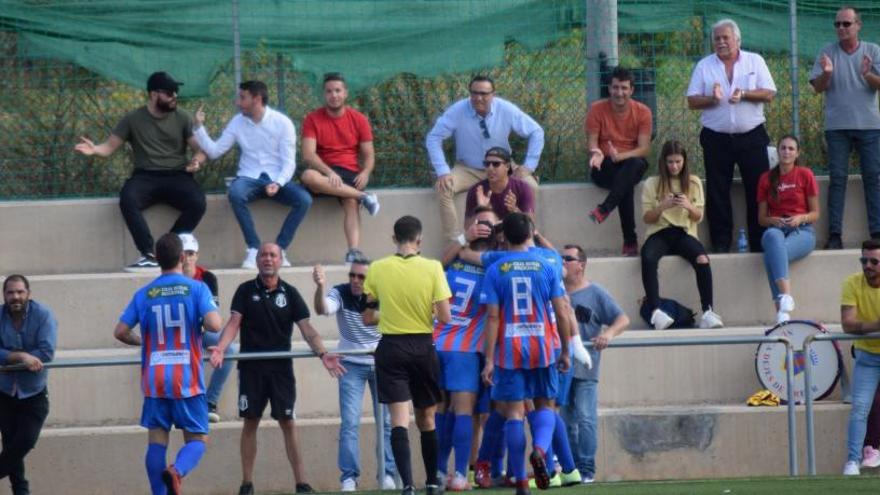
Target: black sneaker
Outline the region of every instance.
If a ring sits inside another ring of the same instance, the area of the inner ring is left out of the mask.
[[[125,271],[142,271],[153,270],[159,268],[159,265],[156,260],[154,254],[146,254],[141,256],[138,260],[131,264],[125,267]]]
[[[298,494],[315,493],[315,490],[307,483],[296,483],[295,488],[295,492]]]
[[[824,247],[825,250],[839,250],[843,249],[841,235],[836,233],[830,233],[828,237],[827,241]]]
[[[239,495],[254,495],[254,488],[253,483],[249,482],[243,482],[240,487],[239,491]]]
[[[439,485],[427,484],[425,488],[426,490],[426,495],[442,495],[444,491],[443,487]]]
[[[407,485],[409,486],[404,487],[402,491],[401,490],[401,495],[416,495],[416,491],[414,487],[411,485]]]
[[[363,252],[356,248],[350,248],[347,252],[345,258],[345,263],[352,263],[356,261],[365,260],[366,258]]]

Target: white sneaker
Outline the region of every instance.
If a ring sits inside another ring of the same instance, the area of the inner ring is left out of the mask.
[[[781,310],[777,312],[776,319],[776,325],[781,324],[789,321],[790,319],[790,314],[787,312]]]
[[[347,478],[343,480],[342,479],[340,491],[343,492],[354,492],[357,488],[357,484],[355,478]]]
[[[847,461],[844,466],[843,471],[843,476],[856,476],[860,475],[859,464],[857,461]]]
[[[722,328],[724,325],[719,315],[710,308],[703,313],[699,324],[700,328],[705,329],[713,329]]]
[[[383,479],[381,490],[393,490],[397,489],[397,486],[394,477],[388,474],[386,474]]]
[[[594,483],[594,478],[590,475],[583,475],[581,481],[582,484],[590,484]]]
[[[576,328],[574,334],[569,341],[572,349],[572,354],[575,360],[590,369],[591,369],[593,365],[591,357],[589,353],[583,344],[582,339]]]
[[[282,250],[282,262],[281,266],[284,267],[290,267],[292,266],[286,255],[286,252]]]
[[[669,328],[675,321],[667,314],[663,311],[658,308],[653,311],[650,322],[654,327],[655,330],[663,330]]]
[[[372,193],[366,193],[361,199],[361,203],[365,208],[368,212],[370,216],[376,216],[380,209],[380,204],[377,195]]]
[[[788,294],[781,294],[778,299],[779,309],[780,312],[791,313],[795,308],[795,304],[794,300],[792,296]]]
[[[247,248],[246,255],[244,260],[242,263],[241,268],[246,269],[257,269],[256,263],[256,259],[258,250],[255,248]]]
[[[468,481],[466,476],[456,471],[447,481],[446,486],[446,490],[455,492],[462,491],[470,490],[471,486]]]

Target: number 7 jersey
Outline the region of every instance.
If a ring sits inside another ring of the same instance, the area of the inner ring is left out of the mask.
[[[145,397],[179,399],[196,396],[205,392],[202,364],[202,320],[205,315],[218,309],[207,286],[202,282],[188,278],[178,273],[169,273],[160,276],[144,287],[137,291],[119,319],[131,328],[140,325],[142,338],[141,355],[141,386]]]

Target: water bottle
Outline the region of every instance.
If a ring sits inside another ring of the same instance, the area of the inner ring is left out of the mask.
[[[747,237],[746,232],[744,228],[740,228],[739,233],[737,244],[737,248],[739,253],[745,253],[749,252],[749,246]]]

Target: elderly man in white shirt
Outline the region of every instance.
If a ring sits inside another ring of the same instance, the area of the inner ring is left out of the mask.
[[[772,101],[776,93],[776,87],[765,61],[760,55],[741,50],[741,35],[738,25],[732,19],[722,19],[712,26],[714,53],[700,60],[695,67],[687,92],[689,109],[702,111],[701,120],[703,127],[699,140],[703,149],[706,174],[706,200],[708,224],[713,252],[729,252],[732,242],[733,218],[730,194],[734,165],[738,165],[745,189],[749,245],[752,252],[760,252],[763,229],[758,223],[756,195],[759,178],[769,167],[767,148],[770,140],[765,128],[764,104]]]
[[[292,208],[281,226],[275,242],[282,248],[282,266],[290,266],[286,253],[298,227],[311,205],[313,199],[307,190],[292,180],[296,167],[295,157],[296,135],[294,125],[288,117],[268,106],[268,88],[262,81],[246,81],[240,84],[236,102],[241,113],[232,118],[216,142],[212,140],[204,126],[205,115],[201,107],[196,113],[194,121],[195,136],[202,150],[212,159],[216,159],[228,151],[234,144],[238,144],[241,151],[237,176],[229,187],[228,198],[247,244],[247,252],[241,268],[255,269],[257,252],[261,242],[257,233],[247,203],[262,198],[270,198]]]

